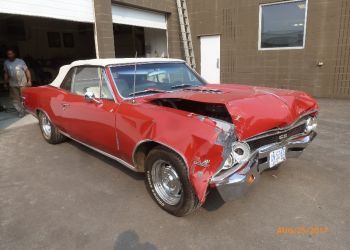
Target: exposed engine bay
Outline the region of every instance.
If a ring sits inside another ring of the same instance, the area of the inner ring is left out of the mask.
[[[231,123],[232,123],[232,119],[225,105],[223,104],[219,104],[205,103],[188,100],[176,98],[164,98],[162,99],[157,99],[152,101],[152,103],[161,106],[172,108],[189,112],[221,120]]]

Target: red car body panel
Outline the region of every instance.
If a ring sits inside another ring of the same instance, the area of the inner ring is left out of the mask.
[[[177,98],[206,103],[225,104],[232,118],[235,128],[236,134],[239,140],[244,140],[250,137],[274,128],[278,128],[286,126],[292,123],[304,113],[310,110],[318,109],[318,105],[313,98],[303,92],[288,90],[233,84],[228,84],[212,85],[208,84],[200,89],[217,90],[223,94],[216,94],[199,92],[185,91],[180,91],[156,95],[156,98]]]
[[[209,93],[186,90],[180,90],[169,93],[163,93],[137,98],[135,103],[121,99],[113,83],[111,85],[117,102],[103,100],[101,104],[84,102],[84,97],[69,93],[56,87],[47,86],[24,89],[23,94],[26,108],[35,114],[37,110],[44,110],[51,120],[61,131],[82,142],[97,148],[119,158],[128,163],[135,166],[137,171],[143,171],[135,159],[135,153],[141,144],[151,141],[161,144],[177,152],[184,160],[188,167],[189,178],[200,201],[204,203],[210,179],[217,171],[225,159],[225,146],[228,142],[232,142],[233,130],[224,129],[220,122],[209,117],[203,117],[193,113],[168,107],[157,106],[151,102],[158,99],[169,98],[188,100],[203,103],[224,104],[232,118],[235,134],[238,140],[244,140],[258,134],[272,129],[286,126],[293,123],[304,113],[318,108],[316,101],[303,92],[231,84],[213,85],[206,85],[201,89],[216,90],[221,93]],[[111,83],[110,72],[106,70]]]

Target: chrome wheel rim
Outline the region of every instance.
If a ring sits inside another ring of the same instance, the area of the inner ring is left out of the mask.
[[[158,160],[153,164],[151,174],[155,191],[163,201],[170,205],[174,205],[178,204],[181,198],[182,194],[182,186],[179,178],[173,166],[167,162],[163,160]]]
[[[51,124],[49,120],[46,115],[42,115],[41,118],[41,126],[43,133],[45,137],[45,138],[50,139],[51,135]]]

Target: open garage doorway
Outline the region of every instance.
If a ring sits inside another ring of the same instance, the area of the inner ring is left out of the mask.
[[[3,64],[6,56],[5,53],[7,48],[13,48],[17,51],[18,57],[24,59],[32,74],[32,80],[34,86],[42,85],[50,83],[56,76],[60,67],[65,64],[68,64],[75,60],[82,59],[95,58],[94,28],[92,23],[75,22],[48,18],[7,14],[0,14],[0,67],[3,68]],[[0,77],[0,86],[3,87],[3,70],[1,70]]]
[[[130,57],[134,57],[137,50],[137,57],[168,57],[167,46],[167,37],[166,30],[134,26],[118,24],[114,24],[113,28],[114,32],[115,49],[117,58]]]
[[[137,50],[138,57],[168,57],[167,32],[167,14],[165,13],[153,11],[126,6],[113,4],[112,7],[112,16],[114,35],[115,51],[116,57],[134,57]]]

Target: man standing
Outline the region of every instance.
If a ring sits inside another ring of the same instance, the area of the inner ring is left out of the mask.
[[[8,49],[6,53],[8,59],[4,63],[4,71],[5,89],[9,86],[10,90],[10,98],[12,99],[14,107],[19,112],[19,117],[23,117],[26,113],[22,104],[21,95],[21,91],[23,87],[31,86],[31,75],[25,62],[21,59],[16,58],[16,52],[12,49]]]

